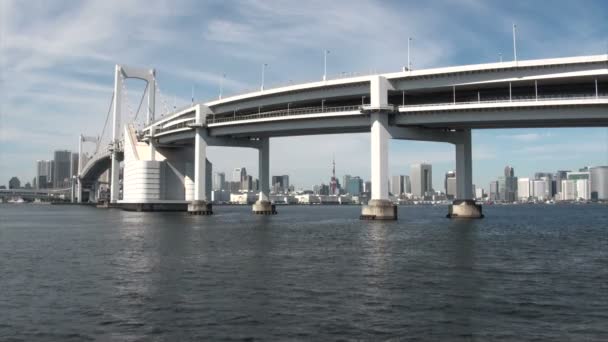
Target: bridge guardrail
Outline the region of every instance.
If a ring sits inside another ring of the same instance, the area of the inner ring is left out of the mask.
[[[261,112],[256,114],[244,115],[229,117],[223,117],[217,118],[213,116],[207,116],[207,124],[221,123],[226,122],[248,120],[266,118],[288,116],[293,116],[317,113],[330,113],[361,110],[361,105],[357,105],[355,106],[323,107],[312,107],[289,109],[284,109],[265,112]]]
[[[608,94],[590,95],[582,96],[577,94],[575,95],[547,95],[535,97],[536,96],[515,96],[511,98],[497,98],[489,100],[458,102],[450,102],[426,104],[421,104],[399,105],[399,108],[428,107],[439,106],[452,106],[476,104],[506,103],[515,102],[537,102],[557,100],[578,100],[601,99],[608,99]]]

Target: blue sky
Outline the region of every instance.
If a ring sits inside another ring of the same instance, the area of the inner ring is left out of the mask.
[[[328,75],[345,72],[396,71],[405,65],[407,36],[413,37],[412,64],[415,69],[497,61],[501,52],[506,60],[512,57],[511,23],[518,23],[518,59],[531,59],[608,53],[608,3],[604,1],[488,1],[473,0],[451,1],[191,1],[25,1],[1,0],[0,7],[0,184],[7,184],[11,175],[32,181],[36,159],[51,159],[54,148],[77,150],[78,133],[97,135],[103,126],[112,91],[114,63],[156,68],[160,88],[169,105],[189,104],[193,85],[196,99],[202,101],[217,97],[220,76],[225,72],[224,93],[232,93],[259,87],[262,63],[269,63],[266,75],[267,85],[320,79],[323,73],[323,49],[330,49]],[[532,176],[535,171],[573,170],[588,165],[608,165],[608,128],[483,130],[473,132],[474,182],[486,188],[491,180],[501,174],[505,165],[513,165],[518,176]],[[338,177],[347,173],[368,179],[370,172],[369,138],[367,134],[279,138],[271,140],[271,174],[289,174],[293,184],[306,187],[329,180],[332,155],[336,157]],[[392,141],[390,145],[390,174],[409,174],[409,164],[421,162],[432,162],[435,188],[441,188],[443,174],[454,167],[454,150],[452,145],[420,142]],[[257,176],[257,153],[248,149],[211,148],[209,154],[215,170],[230,173],[231,168],[244,166]],[[143,88],[140,83],[128,81],[129,94],[136,94]],[[131,95],[131,105],[136,107],[137,97]]]

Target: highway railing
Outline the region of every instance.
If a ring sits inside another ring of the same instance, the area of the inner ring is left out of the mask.
[[[507,97],[503,98],[495,98],[475,101],[455,102],[434,103],[428,104],[412,104],[400,105],[398,109],[404,109],[420,107],[449,106],[471,105],[478,104],[490,104],[494,103],[499,104],[515,102],[543,102],[559,100],[583,100],[604,99],[608,99],[608,94],[588,95],[573,94],[571,95],[544,95],[536,97],[537,96],[514,96],[510,98]]]
[[[236,115],[228,117],[223,117],[207,116],[207,124],[211,124],[238,121],[257,119],[290,116],[296,116],[308,114],[314,114],[331,113],[353,111],[361,111],[361,105],[355,105],[357,106],[321,107],[312,107],[288,109],[284,109],[245,115]]]

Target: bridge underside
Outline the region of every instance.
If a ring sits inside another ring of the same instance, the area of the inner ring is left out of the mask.
[[[414,113],[402,113],[395,115],[394,124],[401,126],[418,126],[432,128],[447,128],[452,129],[473,128],[477,129],[502,128],[570,127],[603,127],[608,126],[608,106],[588,106],[579,108],[567,107],[558,107],[523,109],[501,109],[477,111],[445,111]]]

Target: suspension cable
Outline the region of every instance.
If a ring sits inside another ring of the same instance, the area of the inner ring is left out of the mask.
[[[139,105],[135,114],[133,121],[136,121],[142,105],[146,92],[148,89],[148,83],[146,83],[146,86],[143,91],[142,96],[140,100]]]
[[[115,97],[115,93],[113,92],[108,110],[103,128],[99,140],[100,140],[103,138],[108,122],[110,114]],[[95,154],[98,152],[99,146],[101,141],[99,141],[96,147],[94,154]]]

